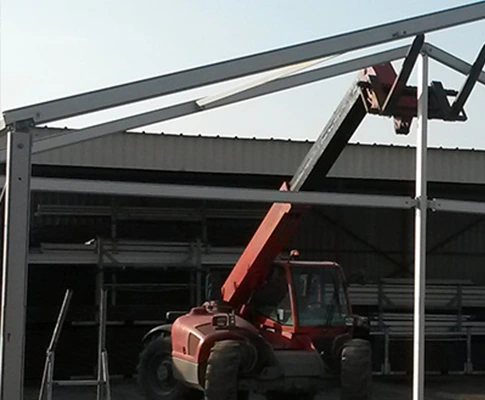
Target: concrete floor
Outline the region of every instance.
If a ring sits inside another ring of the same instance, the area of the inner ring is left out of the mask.
[[[485,376],[472,376],[470,377],[458,376],[427,377],[425,396],[425,400],[485,400]],[[373,384],[373,400],[411,400],[411,380],[404,378],[375,378]],[[140,394],[134,381],[128,380],[120,381],[114,380],[112,383],[112,400],[145,400]],[[53,399],[56,400],[64,399],[69,400],[89,400],[96,399],[96,391],[89,388],[57,388],[54,393]],[[321,400],[339,400],[339,390],[337,385],[321,395],[316,399]],[[38,398],[38,388],[34,387],[27,387],[25,393],[25,400],[33,400]],[[253,395],[250,400],[263,400],[265,396],[257,395]]]

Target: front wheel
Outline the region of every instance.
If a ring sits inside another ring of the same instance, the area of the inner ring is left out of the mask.
[[[138,368],[138,382],[141,389],[147,400],[185,400],[188,391],[186,387],[174,377],[172,368],[171,345],[170,337],[158,337],[150,342],[141,353]]]
[[[216,342],[211,350],[208,360],[205,381],[205,400],[247,400],[249,397],[249,393],[245,391],[238,391],[238,374],[241,361],[241,353],[239,341],[229,340],[224,341]]]
[[[359,339],[352,339],[346,343],[342,352],[341,361],[341,400],[371,400],[372,365],[371,349],[370,344],[367,340]]]

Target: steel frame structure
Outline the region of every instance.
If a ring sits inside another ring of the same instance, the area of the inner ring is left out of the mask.
[[[8,150],[0,154],[0,160],[7,160],[5,223],[0,351],[1,398],[23,398],[23,375],[27,262],[29,227],[28,223],[30,190],[86,191],[87,183],[61,180],[51,181],[41,178],[30,179],[31,154],[80,142],[116,132],[140,127],[325,79],[365,67],[398,59],[406,55],[408,48],[403,47],[288,76],[277,76],[259,85],[253,84],[230,93],[186,102],[144,113],[96,125],[73,132],[36,141],[32,145],[28,127],[51,122],[258,73],[321,59],[326,57],[485,19],[485,0],[476,3],[275,50],[118,86],[7,111],[3,114],[8,132]],[[426,230],[425,217],[428,208],[451,211],[485,213],[483,204],[446,200],[427,201],[425,188],[426,178],[427,70],[425,61],[420,71],[420,97],[418,101],[420,134],[417,162],[417,188],[416,199],[372,199],[370,206],[388,208],[391,204],[416,208],[416,247],[417,263],[416,280],[415,368],[413,400],[423,399],[423,374],[422,361],[424,346],[422,339],[423,316],[421,312],[424,292],[423,282],[425,261],[423,234]],[[171,191],[171,197],[200,198],[215,198],[227,200],[266,201],[286,201],[319,204],[333,204],[330,199],[340,205],[362,205],[370,197],[308,193],[281,193],[274,191],[259,191],[244,189],[185,187],[166,186],[162,189]],[[432,45],[425,43],[421,50],[422,61],[430,57],[456,70],[469,76],[461,94],[463,104],[476,81],[485,84],[485,72],[477,69],[478,61],[472,66]],[[103,191],[113,194],[135,194],[135,184],[110,182],[103,187],[98,182],[90,182],[91,193]],[[145,195],[160,196],[162,187],[151,191],[146,187]]]

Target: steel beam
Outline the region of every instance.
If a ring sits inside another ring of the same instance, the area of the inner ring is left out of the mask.
[[[31,134],[27,132],[19,132],[8,131],[8,155],[5,200],[5,211],[2,283],[2,302],[0,328],[0,399],[23,399],[24,358],[27,282],[27,262],[29,230],[30,193],[29,186],[30,180]]]
[[[37,153],[101,137],[112,133],[136,128],[196,113],[207,109],[211,109],[223,106],[315,82],[354,71],[367,67],[403,58],[407,52],[410,46],[404,46],[395,49],[334,64],[313,70],[282,78],[249,89],[211,102],[202,108],[197,103],[197,99],[152,111],[93,126],[63,134],[57,135],[34,142],[32,153]],[[470,73],[472,66],[468,63],[454,56],[431,44],[427,43],[422,48],[430,57],[459,72],[466,75]],[[485,72],[481,71],[476,81],[485,85]],[[6,156],[5,150],[0,150],[0,162],[4,161]]]
[[[294,75],[277,79],[249,89],[241,92],[232,94],[221,101],[217,101],[211,104],[212,108],[245,100],[301,86],[359,70],[363,68],[400,59],[406,56],[409,46],[405,45],[397,48],[336,63]]]
[[[355,82],[344,97],[317,139],[301,163],[294,175],[290,183],[290,191],[309,190],[318,190],[322,188],[323,180],[331,168],[366,115],[366,111],[359,87]]]
[[[61,147],[85,141],[95,139],[113,133],[127,130],[149,125],[158,122],[160,122],[195,113],[203,110],[193,101],[186,102],[152,111],[147,112],[97,125],[63,134],[56,135],[51,137],[34,142],[32,150],[34,154],[49,150],[54,148]],[[5,155],[0,151],[0,162]]]
[[[200,67],[117,86],[6,111],[4,114],[7,125],[22,121],[31,121],[35,124],[46,123],[169,94],[283,67],[328,56],[415,36],[419,34],[443,29],[483,19],[485,18],[485,0],[475,3],[372,27],[313,41]]]
[[[426,255],[427,212],[428,208],[427,191],[427,151],[428,105],[428,56],[425,52],[420,57],[418,79],[418,130],[416,152],[416,198],[418,202],[415,211],[415,257],[414,280],[414,323],[413,346],[413,400],[424,400],[424,379],[425,367],[424,363],[425,349],[425,303]]]
[[[198,100],[197,103],[200,107],[204,108],[213,103],[241,92],[243,92],[252,88],[260,86],[270,82],[301,71],[327,60],[328,58],[323,59],[319,59],[293,65],[289,66],[277,71],[269,76],[265,76],[256,80],[250,82],[240,87],[221,93],[215,95],[211,95]]]
[[[385,112],[391,109],[401,94],[406,85],[409,78],[420,53],[422,47],[424,43],[425,34],[419,34],[415,39],[407,54],[399,74],[394,81],[392,86],[389,91],[388,95],[384,103],[382,108],[382,112]]]
[[[285,203],[319,205],[325,205],[388,208],[411,208],[416,204],[413,199],[403,196],[389,196],[334,193],[300,192],[284,192],[276,190],[204,186],[123,182],[85,180],[77,179],[44,178],[32,177],[31,186],[32,191],[71,193],[81,193],[146,197],[192,199],[251,202],[272,203]]]
[[[466,201],[443,199],[435,199],[430,202],[430,208],[437,211],[454,212],[460,213],[479,214],[485,214],[485,203],[482,203],[474,201]]]
[[[423,51],[425,51],[429,56],[431,58],[454,70],[468,76],[472,68],[472,65],[449,53],[436,46],[429,43],[426,43],[423,47]],[[482,69],[478,76],[477,82],[485,85],[485,73]]]
[[[116,132],[124,131],[184,116],[265,95],[308,84],[343,74],[355,71],[368,66],[388,62],[399,59],[405,56],[410,46],[404,46],[392,50],[380,52],[373,55],[361,57],[283,78],[278,79],[252,88],[217,99],[206,104],[202,107],[198,105],[197,99],[190,101],[105,123],[35,141],[32,150],[34,154],[104,136]],[[0,149],[0,162],[5,160],[5,151]]]
[[[413,208],[417,204],[417,200],[404,196],[391,196],[337,193],[299,192],[284,192],[268,189],[252,189],[215,186],[179,185],[106,181],[73,179],[47,178],[33,177],[30,184],[31,190],[37,192],[85,193],[127,196],[213,200],[269,203],[278,202],[291,202],[296,204],[358,206],[360,201],[362,207],[405,209]],[[427,208],[434,211],[480,214],[485,214],[485,202],[453,200],[439,198],[427,201]],[[0,186],[5,181],[5,177],[0,175]],[[95,215],[103,215],[104,212],[92,211]],[[74,210],[75,214],[81,212]],[[63,215],[62,210],[59,215]]]
[[[469,97],[482,71],[482,69],[485,64],[485,45],[484,45],[471,68],[469,73],[451,108],[448,118],[452,119],[457,117],[461,111],[465,103]]]

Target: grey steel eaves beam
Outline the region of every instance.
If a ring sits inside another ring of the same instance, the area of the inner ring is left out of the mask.
[[[403,46],[398,48],[326,66],[313,70],[275,80],[223,98],[207,105],[203,108],[198,105],[196,100],[189,101],[105,123],[35,141],[31,152],[34,154],[104,136],[116,132],[124,131],[184,116],[250,99],[300,86],[358,70],[371,65],[383,63],[399,59],[405,56],[410,46]],[[0,150],[0,162],[5,161],[6,154],[4,150]]]
[[[338,53],[342,53],[414,36],[418,34],[439,30],[483,19],[485,18],[485,0],[475,3],[372,27],[313,41],[200,67],[121,85],[10,110],[4,113],[6,123],[11,124],[23,121],[31,121],[35,124],[46,123],[135,102],[253,74],[324,57]]]
[[[481,202],[473,201],[453,200],[449,199],[434,199],[429,201],[429,208],[436,211],[454,212],[461,213],[477,214],[481,214],[485,215],[485,203]]]
[[[31,190],[35,191],[67,193],[82,193],[147,197],[210,200],[273,203],[286,203],[316,205],[324,205],[387,208],[401,208],[405,209],[412,208],[416,202],[411,198],[403,196],[390,196],[334,193],[302,192],[287,192],[275,190],[242,188],[164,184],[159,184],[71,179],[49,178],[32,177],[31,184]]]
[[[472,68],[472,65],[451,54],[436,46],[427,42],[423,47],[423,51],[425,51],[430,57],[448,67],[452,69],[465,75],[469,74]],[[485,71],[481,71],[478,76],[477,82],[485,85]]]
[[[31,182],[31,190],[39,192],[80,193],[107,195],[189,199],[269,203],[282,203],[289,202],[295,204],[324,205],[381,208],[408,209],[415,207],[417,203],[415,199],[404,196],[396,196],[314,192],[302,191],[296,192],[265,189],[237,188],[228,187],[164,184],[88,180],[32,177]],[[439,211],[478,214],[485,214],[485,202],[443,199],[428,200],[428,208],[433,211]],[[4,183],[5,177],[1,175],[0,184]]]

